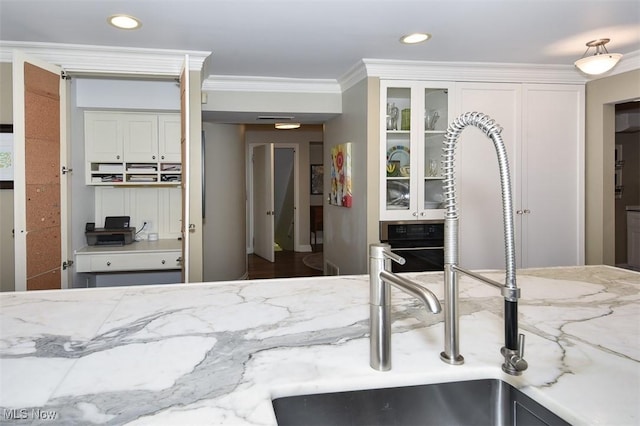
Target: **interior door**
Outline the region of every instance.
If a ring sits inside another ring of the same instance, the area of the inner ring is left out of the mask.
[[[275,262],[274,243],[274,210],[273,177],[273,144],[267,144],[254,147],[253,156],[253,191],[254,207],[253,211],[254,223],[254,253],[259,256],[271,262]]]
[[[65,114],[66,92],[61,68],[16,51],[13,62],[14,168],[15,290],[59,289],[68,287],[68,272],[63,270],[63,263],[67,258],[67,180],[61,169],[66,165],[66,119]]]
[[[189,176],[190,168],[189,156],[190,137],[189,78],[189,56],[186,54],[180,78],[181,131],[182,187],[182,223],[181,227],[182,243],[182,260],[181,264],[182,282],[189,283],[189,263],[190,259],[189,255],[190,229],[189,225],[190,211]]]

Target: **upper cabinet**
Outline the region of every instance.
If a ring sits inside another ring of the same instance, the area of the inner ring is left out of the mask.
[[[176,184],[181,182],[180,145],[180,114],[168,114],[98,111],[86,111],[85,118],[86,183],[93,185],[119,185]]]
[[[444,218],[441,160],[443,140],[451,113],[451,103],[448,98],[452,85],[445,82],[422,82],[381,80],[381,131],[380,180],[381,198],[380,220],[419,220],[440,219]]]
[[[455,91],[456,114],[472,111],[486,113],[500,125],[510,167],[513,198],[517,268],[577,265],[584,264],[584,85],[496,83],[457,83]],[[460,217],[460,262],[462,266],[473,269],[504,267],[503,213],[497,157],[493,143],[476,128],[464,129],[460,136],[456,150],[456,188]]]

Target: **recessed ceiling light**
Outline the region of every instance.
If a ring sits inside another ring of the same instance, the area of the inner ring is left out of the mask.
[[[142,25],[139,19],[129,15],[121,14],[111,15],[106,21],[111,25],[117,28],[122,29],[131,30],[140,28]]]
[[[300,127],[302,125],[299,123],[275,123],[275,128],[278,129],[296,129]]]
[[[431,38],[431,35],[427,33],[411,33],[413,34],[406,35],[402,37],[401,37],[400,41],[405,44],[413,44],[420,43],[426,41]]]

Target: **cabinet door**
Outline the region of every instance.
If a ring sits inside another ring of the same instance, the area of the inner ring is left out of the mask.
[[[123,123],[121,114],[104,112],[85,112],[85,145],[87,162],[104,162],[119,163],[123,161]]]
[[[127,163],[136,162],[141,162],[154,163],[158,161],[158,119],[156,114],[123,114],[124,126],[124,136],[123,140],[124,146],[124,158]]]
[[[504,237],[501,189],[496,151],[491,140],[476,127],[471,126],[464,130],[459,139],[456,151],[456,182],[459,213],[459,231],[460,263],[463,267],[475,269],[490,268],[503,269],[505,264]],[[521,84],[461,83],[456,85],[456,93],[457,115],[467,112],[477,111],[488,115],[503,128],[501,135],[506,147],[511,171],[512,190],[514,206],[519,206],[519,176],[521,113]],[[516,219],[516,232],[520,228]],[[515,253],[519,257],[519,249]]]
[[[418,158],[416,154],[417,144],[415,132],[411,128],[411,112],[416,103],[414,90],[411,82],[393,81],[395,82],[381,82],[381,119],[380,174],[381,178],[380,191],[380,220],[410,220],[417,218],[417,175],[414,173],[412,178],[411,170],[416,170],[418,166]]]
[[[449,93],[451,84],[440,82],[395,81],[382,81],[381,86],[381,143],[380,164],[381,176],[380,195],[381,203],[380,216],[381,220],[424,220],[443,219],[442,203],[443,199],[441,162],[442,146],[450,112]]]
[[[584,131],[584,86],[531,84],[523,86],[523,179],[522,183],[523,203],[521,207],[523,224],[522,267],[536,267],[580,265],[584,263],[584,244],[583,240],[584,218]]]
[[[177,113],[176,115],[159,115],[159,134],[158,147],[160,158],[159,156],[159,161],[163,163],[167,162],[178,163],[181,161],[181,147],[180,143],[181,137],[181,130],[180,117]]]
[[[442,209],[444,200],[443,189],[443,171],[441,165],[444,138],[449,121],[450,113],[449,93],[452,88],[448,85],[429,83],[427,88],[421,88],[420,99],[420,106],[415,117],[415,121],[419,132],[417,151],[418,153],[416,174],[419,179],[418,186],[418,219],[442,219],[444,213]]]

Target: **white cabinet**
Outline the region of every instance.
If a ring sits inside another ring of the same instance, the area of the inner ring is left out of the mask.
[[[123,158],[123,146],[124,124],[119,114],[87,112],[85,112],[85,142],[86,160],[89,162],[106,162],[121,163]]]
[[[516,237],[517,267],[534,267],[584,264],[584,179],[583,175],[584,149],[583,113],[584,109],[584,87],[575,85],[513,84],[507,83],[457,83],[455,91],[456,115],[470,111],[478,111],[489,115],[503,128],[502,135],[507,150],[511,171]],[[456,164],[456,178],[460,218],[460,264],[469,268],[504,268],[504,251],[502,206],[497,159],[492,142],[475,127],[464,130],[458,141]]]
[[[86,183],[92,185],[136,185],[175,184],[181,181],[180,145],[181,131],[179,114],[169,114],[99,111],[86,111],[85,118]]]
[[[443,140],[450,115],[449,93],[452,88],[451,84],[443,82],[383,81],[381,83],[380,192],[380,220],[410,220],[443,219],[443,211],[442,207],[443,197],[442,182],[443,178],[440,166]]]
[[[181,242],[176,239],[172,240],[161,240],[153,242],[143,241],[128,245],[116,247],[102,246],[88,246],[76,252],[76,272],[92,273],[138,271],[176,270],[181,268]]]
[[[159,129],[158,144],[158,148],[161,162],[173,162],[177,163],[181,162],[181,124],[180,115],[162,115],[158,117]]]
[[[145,114],[134,113],[130,114],[119,114],[124,123],[124,137],[123,141],[124,153],[124,158],[126,162],[156,163],[158,159],[158,117],[154,114]]]

